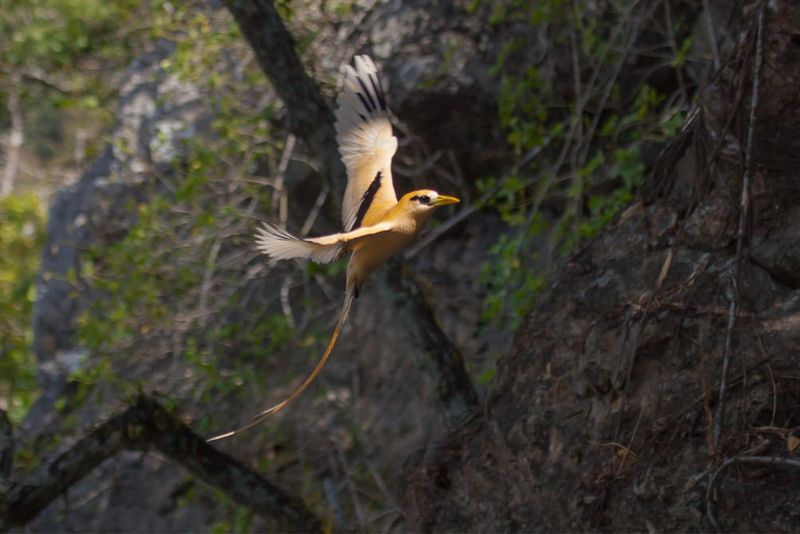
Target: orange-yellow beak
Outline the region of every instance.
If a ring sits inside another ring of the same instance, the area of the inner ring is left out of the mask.
[[[445,195],[439,195],[431,201],[431,205],[437,207],[447,205],[460,203],[460,199],[451,196]]]

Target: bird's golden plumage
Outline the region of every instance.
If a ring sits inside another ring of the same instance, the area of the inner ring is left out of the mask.
[[[432,190],[419,190],[408,193],[397,199],[392,181],[391,162],[397,148],[397,138],[393,135],[385,95],[374,64],[368,56],[355,56],[354,67],[346,65],[344,86],[339,96],[335,125],[339,150],[347,171],[348,180],[342,206],[344,232],[315,238],[298,238],[271,224],[265,223],[256,233],[257,248],[274,260],[305,258],[320,263],[330,262],[347,253],[352,253],[348,262],[345,300],[335,328],[320,361],[304,382],[293,391],[286,400],[258,414],[246,427],[211,438],[221,439],[253,426],[279,411],[306,389],[316,377],[330,355],[353,302],[368,276],[397,252],[405,248],[421,230],[435,208],[460,202],[457,198],[440,194]]]

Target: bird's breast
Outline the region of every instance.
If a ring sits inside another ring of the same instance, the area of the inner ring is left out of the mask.
[[[391,231],[375,235],[360,242],[355,248],[352,254],[348,268],[348,277],[352,276],[355,278],[357,287],[361,286],[367,277],[396,253],[407,247],[413,239],[413,234]]]

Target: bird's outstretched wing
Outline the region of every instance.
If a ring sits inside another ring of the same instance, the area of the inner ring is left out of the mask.
[[[391,172],[391,160],[397,150],[397,138],[393,135],[385,96],[373,61],[367,56],[356,56],[354,60],[355,68],[346,65],[344,87],[338,98],[335,126],[340,153],[347,170],[348,182],[343,200],[342,219],[346,232],[376,223],[384,212],[397,203]]]
[[[259,251],[276,260],[299,258],[310,259],[317,263],[327,263],[338,258],[358,241],[363,238],[392,230],[393,225],[391,222],[384,222],[371,226],[364,226],[350,232],[340,233],[314,238],[297,238],[277,226],[266,223],[256,231],[256,244]]]

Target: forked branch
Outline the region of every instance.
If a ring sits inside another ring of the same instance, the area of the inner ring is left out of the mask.
[[[194,475],[208,484],[219,488],[239,504],[270,521],[281,531],[304,532],[320,532],[320,521],[299,498],[290,496],[238,461],[207,444],[204,438],[197,435],[177,417],[149,397],[140,395],[133,405],[87,434],[68,450],[35,472],[26,483],[16,484],[10,481],[6,493],[0,492],[0,531],[25,524],[34,518],[53,501],[104,461],[122,450],[156,450],[171,460],[181,465]]]

